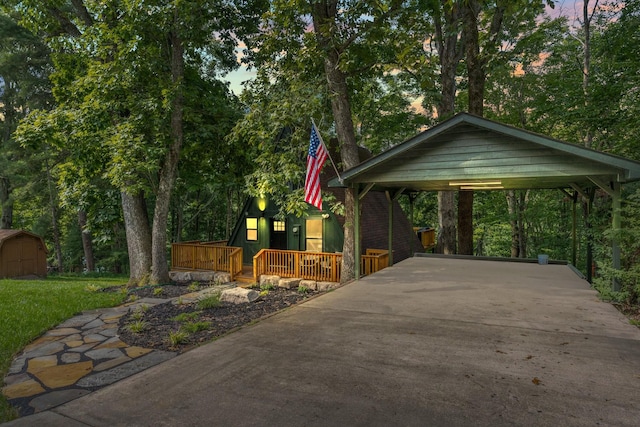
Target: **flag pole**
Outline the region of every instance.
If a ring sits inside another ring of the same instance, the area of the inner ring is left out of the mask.
[[[332,158],[331,154],[326,145],[323,141],[321,134],[320,134],[318,129],[313,118],[311,118],[313,127],[314,127],[318,136],[320,142],[324,147],[332,164],[332,165],[340,183],[342,184],[343,183],[343,179],[342,179]]]

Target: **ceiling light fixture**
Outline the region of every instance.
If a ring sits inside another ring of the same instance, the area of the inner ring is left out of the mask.
[[[468,181],[462,182],[449,182],[449,186],[489,186],[502,185],[501,181],[497,180],[492,180],[494,181],[482,181],[472,182]]]
[[[497,186],[481,185],[479,186],[462,186],[461,185],[460,190],[489,190],[500,189],[504,189],[504,186]]]

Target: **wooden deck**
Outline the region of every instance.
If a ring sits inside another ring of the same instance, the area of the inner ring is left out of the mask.
[[[186,242],[172,244],[172,270],[196,270],[229,272],[232,281],[248,284],[258,282],[261,275],[277,275],[283,277],[320,281],[340,282],[340,274],[342,258],[342,253],[333,253],[263,249],[254,256],[252,266],[242,265],[242,248],[225,246],[220,242]],[[361,258],[361,268],[360,275],[365,276],[374,273],[388,266],[389,258],[387,250],[369,249]]]

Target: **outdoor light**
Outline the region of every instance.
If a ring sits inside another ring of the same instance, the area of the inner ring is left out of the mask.
[[[460,190],[487,190],[500,189],[504,189],[504,186],[462,186],[461,185]]]
[[[471,182],[473,181],[455,182],[449,182],[449,186],[458,186],[460,190],[485,190],[500,189],[504,189],[500,180],[494,180],[492,181],[479,181]]]
[[[502,185],[501,181],[497,180],[493,180],[495,181],[480,181],[472,182],[468,181],[462,182],[449,182],[449,185],[452,186],[491,186]]]
[[[258,209],[262,212],[264,212],[266,208],[267,202],[265,198],[264,197],[260,197],[258,200],[257,205],[258,203]]]

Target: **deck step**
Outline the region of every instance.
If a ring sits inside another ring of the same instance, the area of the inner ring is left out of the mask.
[[[251,284],[255,283],[255,281],[252,275],[243,275],[245,274],[237,276],[236,276],[234,280],[240,284]]]

